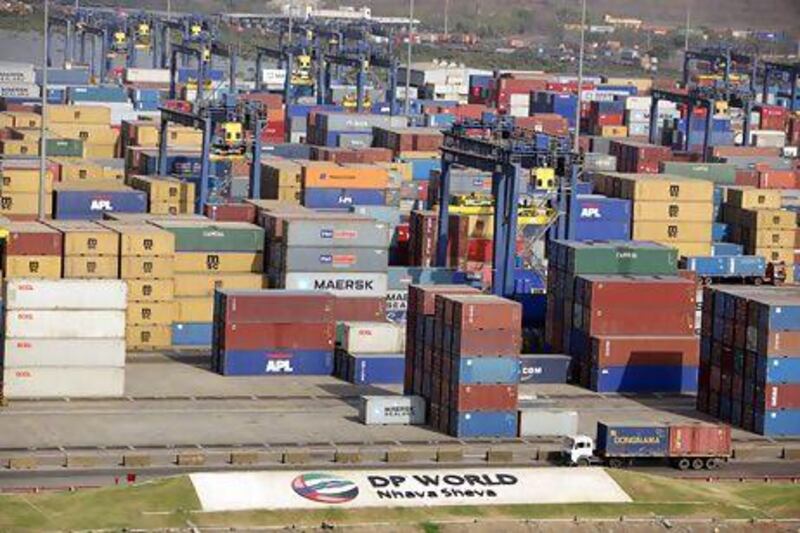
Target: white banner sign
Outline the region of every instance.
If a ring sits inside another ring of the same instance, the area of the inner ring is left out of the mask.
[[[199,473],[189,475],[204,511],[233,511],[255,509],[307,509],[333,507],[348,508],[371,507],[400,507],[505,504],[612,503],[631,502],[630,498],[602,468],[571,468],[546,467],[542,468],[500,468],[401,470],[353,470]]]

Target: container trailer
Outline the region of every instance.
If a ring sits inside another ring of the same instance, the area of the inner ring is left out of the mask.
[[[772,285],[782,285],[786,279],[786,267],[784,263],[769,262],[760,256],[734,255],[725,256],[716,255],[711,257],[699,256],[682,257],[680,261],[680,268],[691,270],[695,272],[699,280],[705,285],[709,285],[713,283],[732,283],[736,282],[757,285],[767,284]]]
[[[596,441],[589,436],[579,435],[567,438],[563,454],[565,464],[572,466],[588,466],[594,464],[602,464],[615,468],[625,467],[644,460],[659,460],[669,462],[672,466],[681,470],[715,469],[731,457],[731,430],[729,426],[700,423],[682,424],[650,424],[644,425],[628,424],[620,425],[608,424],[601,421],[597,423],[597,436]]]

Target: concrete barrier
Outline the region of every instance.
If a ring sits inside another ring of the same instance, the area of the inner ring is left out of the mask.
[[[785,447],[783,451],[783,458],[787,460],[800,460],[800,447]]]
[[[749,447],[737,447],[733,449],[733,458],[739,460],[779,459],[784,458],[784,449],[782,446],[774,445],[763,445],[765,446]]]
[[[176,456],[176,464],[180,466],[200,466],[205,464],[206,460],[205,454],[198,452],[188,452],[184,453],[181,453]]]
[[[438,462],[447,463],[462,462],[464,457],[464,450],[461,448],[448,448],[444,449],[438,449],[436,453],[436,461]]]
[[[486,461],[491,464],[504,463],[509,463],[513,462],[514,458],[514,453],[512,450],[498,449],[491,449],[486,452]]]
[[[151,466],[152,462],[152,456],[145,454],[127,454],[123,456],[122,465],[126,467],[147,467]]]
[[[334,462],[338,463],[347,464],[354,464],[361,463],[363,459],[361,453],[357,451],[341,451],[337,450],[334,455]]]
[[[260,462],[260,454],[257,452],[252,452],[241,451],[237,452],[230,452],[229,463],[233,465],[249,465],[256,464]]]
[[[406,449],[395,449],[393,450],[387,450],[385,459],[387,463],[407,463],[412,461],[413,455],[411,451]]]
[[[38,466],[38,458],[31,456],[21,456],[17,457],[12,457],[8,459],[8,468],[15,470],[27,470],[36,469]]]
[[[67,455],[65,461],[65,467],[70,468],[92,468],[97,466],[100,462],[99,457],[90,455]]]
[[[311,457],[309,452],[305,451],[285,451],[282,456],[282,463],[287,464],[306,464],[311,461]]]

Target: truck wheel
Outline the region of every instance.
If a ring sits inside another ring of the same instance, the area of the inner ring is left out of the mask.
[[[719,467],[719,463],[717,459],[715,458],[707,458],[705,462],[705,468],[709,470],[714,470],[718,468]]]
[[[693,470],[702,470],[705,464],[704,460],[701,458],[696,458],[692,460],[692,465],[691,465]]]
[[[586,466],[586,467],[590,466],[590,462],[589,459],[585,458],[582,458],[577,461],[577,466]]]
[[[608,460],[608,465],[611,469],[612,468],[618,469],[623,467],[624,465],[623,461],[620,459],[613,458]]]
[[[764,280],[763,279],[762,277],[756,277],[753,279],[753,283],[755,286],[759,286],[762,285]]]
[[[676,465],[678,469],[683,471],[688,470],[691,466],[691,461],[687,458],[682,458],[677,461]]]
[[[711,277],[705,276],[701,278],[701,284],[704,286],[709,286],[711,285],[713,281]]]

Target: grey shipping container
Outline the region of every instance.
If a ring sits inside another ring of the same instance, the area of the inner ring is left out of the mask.
[[[608,155],[594,152],[584,153],[584,170],[588,172],[603,172],[605,171],[612,172],[616,171],[617,159],[614,155]]]
[[[425,402],[421,396],[362,396],[359,407],[359,420],[366,425],[421,425],[425,423]]]
[[[390,240],[389,228],[386,223],[363,219],[348,220],[344,218],[331,220],[323,218],[315,219],[302,218],[285,220],[283,234],[285,238],[284,242],[289,246],[320,247],[338,246],[372,248],[384,247],[388,248]]]
[[[407,123],[407,119],[403,116],[377,115],[344,113],[323,113],[320,118],[322,119],[322,127],[329,131],[356,131],[368,129],[376,126],[381,127],[404,127]]]
[[[520,409],[519,414],[519,437],[555,437],[572,436],[578,434],[578,425],[579,419],[577,411],[550,409],[533,408],[529,409]]]
[[[270,247],[276,252],[271,258],[271,265],[279,265],[288,272],[386,272],[388,267],[388,252],[386,248],[346,248],[314,247]]]

